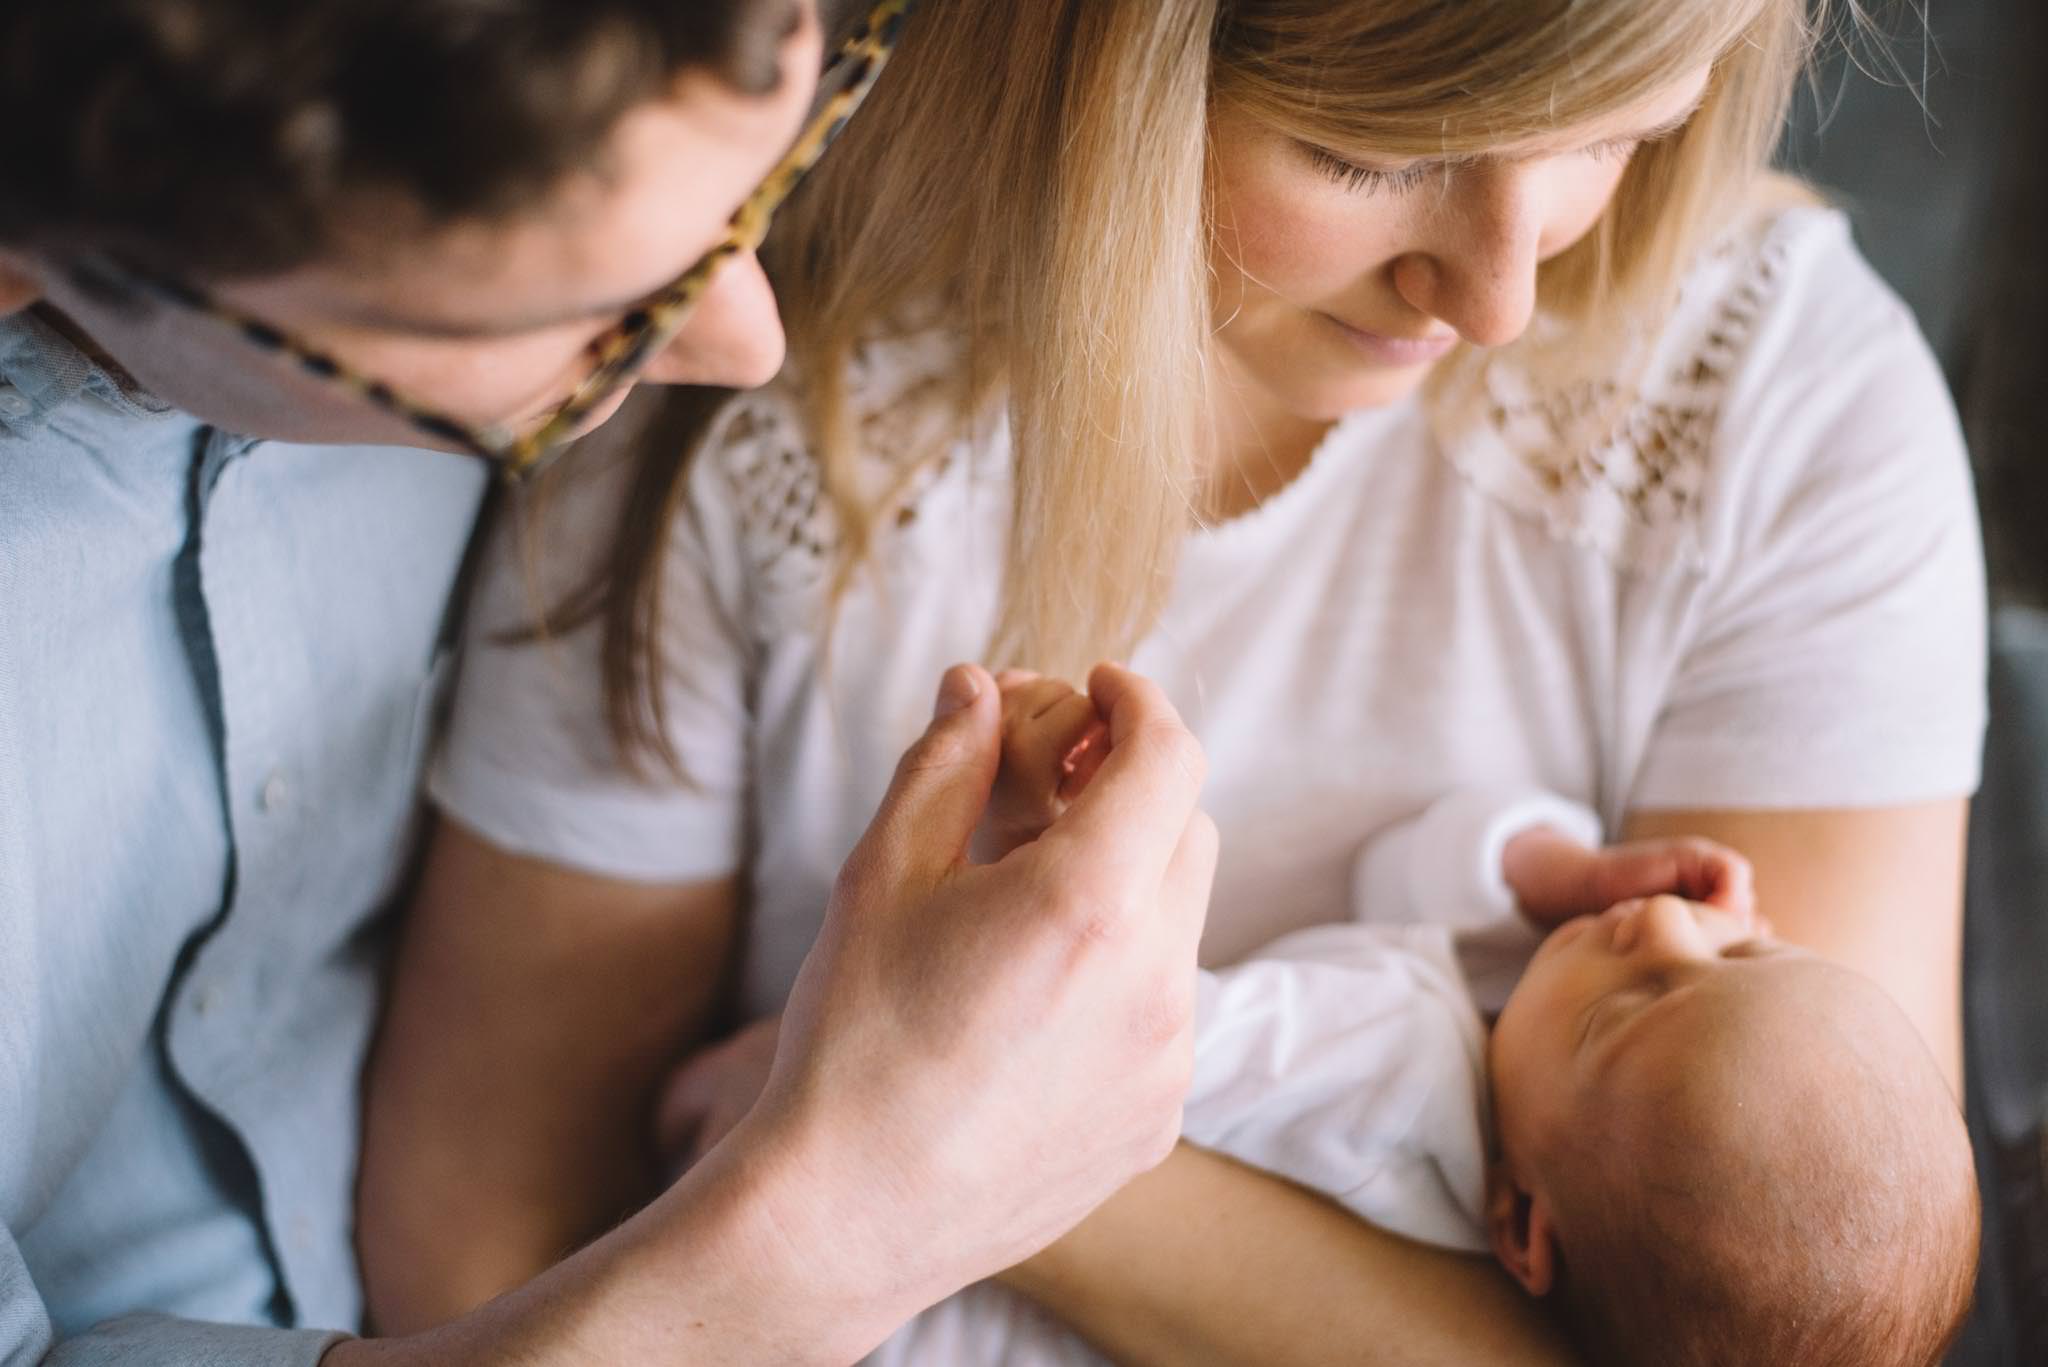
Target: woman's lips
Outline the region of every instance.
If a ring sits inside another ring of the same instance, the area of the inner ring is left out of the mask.
[[[1450,332],[1419,338],[1393,337],[1352,326],[1330,314],[1325,314],[1342,335],[1374,364],[1394,368],[1410,368],[1435,362],[1450,352],[1458,343],[1457,334]]]

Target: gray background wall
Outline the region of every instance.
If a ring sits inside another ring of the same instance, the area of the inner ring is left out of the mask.
[[[1959,354],[1965,294],[1986,199],[2000,75],[1994,55],[1997,0],[1933,0],[1922,21],[1901,5],[1886,26],[1897,34],[1879,52],[1859,42],[1862,71],[1838,48],[1799,95],[1783,156],[1786,165],[1816,181],[1851,213],[1864,251],[1914,308],[1945,361]]]
[[[2048,1361],[2048,836],[2048,613],[2037,610],[2048,603],[2048,427],[2042,382],[2048,366],[2048,0],[1931,0],[1919,26],[1902,26],[1876,79],[1837,55],[1801,99],[1783,160],[1827,188],[1852,215],[1863,250],[1913,307],[1948,371],[1970,433],[1984,506],[1996,594],[2009,605],[1996,626],[1985,781],[1973,822],[1965,965],[1969,1105],[1985,1201],[1985,1245],[1976,1312],[1949,1367],[2039,1367]]]

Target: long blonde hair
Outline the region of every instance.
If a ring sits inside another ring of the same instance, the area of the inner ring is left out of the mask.
[[[1535,373],[1560,376],[1613,367],[1631,331],[1658,315],[1704,242],[1756,199],[1826,0],[1153,0],[926,0],[871,102],[778,225],[767,257],[783,301],[812,444],[842,537],[844,575],[862,563],[886,512],[855,472],[861,456],[843,382],[855,347],[893,319],[937,305],[961,336],[961,363],[941,403],[956,434],[997,403],[1006,407],[1015,457],[1015,509],[994,658],[1072,675],[1096,658],[1124,654],[1157,618],[1200,505],[1209,328],[1208,118],[1225,101],[1284,132],[1323,144],[1424,158],[1468,156],[1609,115],[1711,62],[1707,99],[1681,132],[1639,151],[1596,229],[1540,270],[1538,311],[1553,323],[1515,345]],[[660,726],[659,533],[680,503],[681,446],[653,450],[609,579],[607,686],[613,728],[627,748],[670,755]],[[1450,392],[1459,361],[1442,368]]]

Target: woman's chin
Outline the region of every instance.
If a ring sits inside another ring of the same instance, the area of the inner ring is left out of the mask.
[[[1414,367],[1375,369],[1366,373],[1352,372],[1302,395],[1294,410],[1304,417],[1326,421],[1334,421],[1349,413],[1393,406],[1411,399],[1423,386],[1434,366],[1419,365]]]

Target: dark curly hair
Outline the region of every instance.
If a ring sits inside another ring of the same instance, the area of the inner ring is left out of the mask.
[[[504,214],[532,201],[568,171],[593,164],[618,119],[690,69],[708,69],[744,93],[763,94],[778,83],[777,47],[800,17],[799,0],[8,0],[0,9],[0,245],[56,257],[110,250],[157,267],[218,276],[279,271],[316,258],[332,244],[340,199],[366,190],[392,194],[422,212],[428,225]]]

